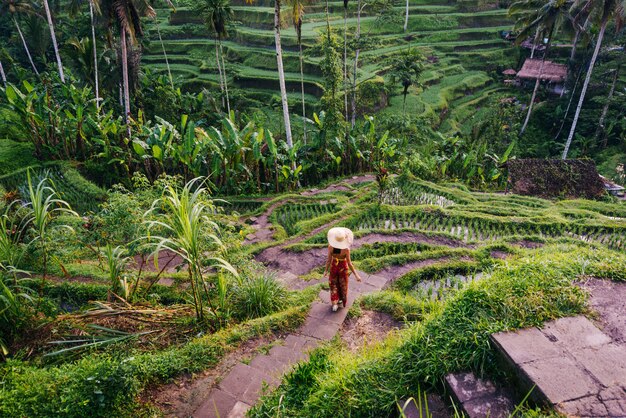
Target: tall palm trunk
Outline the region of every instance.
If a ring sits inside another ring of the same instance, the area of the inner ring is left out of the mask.
[[[219,75],[219,79],[221,95],[222,103],[222,111],[226,106],[225,98],[224,85],[224,79],[220,61],[219,54],[219,48],[218,44],[217,35],[216,34],[215,43],[215,51],[217,67]]]
[[[562,122],[558,131],[554,138],[555,141],[558,140],[563,128],[570,110],[580,79],[583,70],[582,66],[579,71],[573,88],[569,99],[565,114],[564,114]]]
[[[589,21],[590,21],[590,17],[588,16],[585,21],[583,25],[582,29],[576,29],[575,37],[573,43],[570,55],[570,62],[573,62],[574,59],[577,51],[578,43],[579,42],[581,33],[587,29]]]
[[[128,61],[127,40],[127,36],[125,28],[121,27],[120,31],[120,35],[122,67],[122,74],[123,82],[122,82],[124,109],[124,114],[127,131],[128,138],[130,139],[131,134],[130,129],[130,91],[129,84]]]
[[[519,135],[523,135],[528,125],[534,104],[535,99],[537,94],[543,73],[545,61],[549,48],[551,42],[554,29],[554,24],[551,28],[549,35],[548,42],[544,51],[539,70],[539,74],[536,81],[531,98],[528,108],[527,114]]]
[[[280,34],[281,14],[281,4],[280,0],[275,0],[275,14],[274,18],[275,32],[275,43],[279,81],[285,129],[286,139],[288,149],[293,147],[292,133],[291,129],[289,111],[283,64],[281,42]]]
[[[409,13],[409,0],[406,0],[406,7],[405,18],[404,27],[404,31],[405,33],[408,29]]]
[[[605,129],[605,122],[612,99],[615,91],[618,78],[621,66],[617,65],[619,66],[613,71],[613,77],[611,87],[604,106],[595,135],[596,142],[602,134],[603,137],[602,146],[606,149],[607,143],[607,137]]]
[[[228,115],[230,115],[230,105],[228,87],[228,83],[224,58],[221,36],[219,38],[219,43],[221,62],[223,77],[224,85],[224,89],[226,97],[226,103]]]
[[[5,74],[3,66],[1,60],[0,63],[0,76],[2,80],[3,84],[5,88],[7,87],[7,83],[6,74]]]
[[[360,53],[360,44],[361,22],[361,15],[362,9],[361,4],[362,0],[358,0],[357,7],[357,24],[355,36],[356,46],[354,63],[353,68],[352,98],[351,101],[351,127],[354,128],[356,123],[356,111],[357,79],[358,61]]]
[[[174,89],[174,86],[173,79],[169,62],[167,54],[162,37],[160,30],[156,11],[155,12],[154,21],[157,31],[158,36],[162,49],[164,56],[165,61],[169,79],[172,89]]]
[[[579,100],[574,117],[574,119],[565,146],[562,156],[562,159],[566,159],[567,157],[576,128],[581,109],[585,98],[586,93],[590,80],[601,46],[606,28],[609,20],[608,17],[604,17],[598,36],[595,47],[581,92]]]
[[[35,65],[29,49],[19,24],[17,20],[14,15],[13,19],[17,30],[28,58],[31,65],[36,75],[40,75]]]
[[[343,73],[344,95],[344,118],[346,122],[349,116],[348,113],[348,89],[347,56],[347,20],[348,0],[344,0],[344,43],[343,66]]]
[[[47,0],[43,0],[45,10],[50,31],[52,41],[55,53],[58,69],[60,78],[62,83],[65,83],[65,78],[64,74],[63,67],[59,51],[56,37],[54,29],[54,26],[48,2]]]
[[[92,39],[93,54],[94,66],[94,75],[95,89],[96,105],[98,106],[100,105],[99,84],[98,61],[97,55],[96,38],[95,26],[94,13],[93,0],[89,0],[89,5],[91,25]]]
[[[297,21],[296,28],[297,38],[299,49],[300,78],[301,86],[302,115],[303,129],[303,141],[305,145],[307,141],[307,126],[306,113],[305,92],[304,85],[303,62],[303,53],[301,36],[302,22],[301,17],[298,23]]]

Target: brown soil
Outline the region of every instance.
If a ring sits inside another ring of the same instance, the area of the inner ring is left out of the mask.
[[[90,284],[99,283],[103,283],[104,281],[100,279],[95,278],[86,276],[70,276],[66,277],[48,276],[47,280],[57,283],[71,282],[76,283],[86,283]],[[40,280],[38,277],[34,280]]]
[[[583,282],[578,285],[590,293],[590,297],[589,302],[592,309],[598,313],[597,322],[602,329],[607,334],[616,342],[622,344],[626,343],[626,283],[604,279],[588,278]]]
[[[350,351],[354,353],[367,346],[383,339],[391,332],[401,329],[403,326],[402,322],[397,321],[391,316],[385,313],[373,311],[363,310],[360,317],[347,319],[343,324],[340,330],[340,334],[342,339]]]
[[[327,248],[318,248],[299,253],[284,250],[281,246],[277,246],[266,249],[256,256],[256,260],[263,263],[273,269],[282,272],[288,271],[296,275],[303,275],[308,273],[316,267],[322,267],[326,261],[327,253]]]
[[[452,247],[469,247],[461,241],[446,237],[440,236],[432,236],[415,232],[400,232],[402,233],[386,234],[374,233],[365,235],[359,238],[356,238],[352,248],[357,248],[362,245],[385,242],[404,243],[418,242],[433,245],[440,245]]]
[[[449,256],[436,259],[429,259],[411,262],[406,264],[400,265],[394,265],[388,266],[375,273],[391,280],[394,280],[411,271],[419,268],[423,268],[432,265],[445,262],[449,260]],[[468,257],[463,257],[459,259],[464,261],[468,261],[471,259]]]
[[[146,272],[160,272],[162,269],[164,273],[172,273],[177,271],[184,263],[183,259],[180,255],[168,250],[163,250],[159,252],[158,263],[158,269],[154,263],[154,257],[150,256],[143,260],[141,256],[137,255],[134,259],[135,263],[132,267],[137,269],[141,269]]]
[[[327,248],[317,248],[302,252],[293,252],[283,249],[283,245],[265,249],[256,256],[256,260],[263,263],[273,269],[280,271],[288,271],[294,274],[299,275],[307,274],[316,267],[322,267],[326,261],[327,253]],[[434,237],[418,233],[408,232],[404,232],[396,234],[383,234],[375,233],[366,235],[355,239],[352,248],[354,249],[366,244],[385,242],[395,242],[399,243],[420,242],[437,245],[445,245],[455,247],[461,246],[464,244],[449,238],[441,237]],[[319,228],[320,231],[329,227],[329,224]],[[411,264],[404,266],[393,266],[399,268],[403,268],[411,265]],[[284,245],[292,244],[295,242],[289,242]],[[413,267],[405,271],[407,271],[418,267]]]
[[[543,247],[543,243],[526,240],[522,240],[511,244],[515,245],[528,249],[534,249],[538,248]]]
[[[509,258],[511,254],[508,253],[503,251],[495,250],[490,252],[490,257],[492,258],[499,259],[503,260]]]
[[[250,218],[251,222],[251,225],[256,231],[248,236],[244,241],[244,245],[248,245],[271,240],[274,233],[269,218],[274,210],[289,201],[280,201],[270,206],[263,214],[258,217]]]
[[[161,409],[165,417],[190,417],[208,397],[210,392],[222,378],[237,364],[258,354],[258,349],[269,344],[277,339],[277,335],[257,338],[244,343],[238,349],[226,355],[219,364],[215,367],[195,375],[186,374],[176,379],[171,383],[163,385],[155,385],[147,388],[141,393],[141,403],[150,403]]]

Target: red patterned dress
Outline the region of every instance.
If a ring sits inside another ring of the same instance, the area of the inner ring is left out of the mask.
[[[338,301],[342,301],[344,306],[346,306],[348,299],[348,281],[350,273],[347,258],[341,259],[332,256],[329,280],[331,302],[333,305],[338,304]]]

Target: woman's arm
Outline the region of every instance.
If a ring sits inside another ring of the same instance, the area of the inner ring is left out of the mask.
[[[328,255],[324,273],[323,277],[326,277],[329,272],[331,263],[332,252],[330,244],[328,247]]]
[[[360,276],[354,267],[351,261],[350,255],[350,251],[348,248],[346,257],[348,265],[350,269],[355,276],[357,281],[359,282],[362,280]]]

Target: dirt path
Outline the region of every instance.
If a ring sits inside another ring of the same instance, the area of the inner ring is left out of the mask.
[[[288,272],[298,276],[303,275],[308,273],[317,267],[322,267],[326,261],[327,253],[327,248],[316,248],[301,252],[291,252],[283,247],[299,242],[299,240],[293,240],[282,245],[265,249],[254,258],[272,269],[281,272]],[[372,233],[355,239],[353,244],[352,249],[357,249],[365,244],[388,242],[393,243],[409,243],[413,242],[437,245],[444,245],[452,247],[457,247],[465,245],[459,241],[444,237],[434,237],[423,234],[410,232],[404,232],[396,234],[386,234]],[[396,276],[395,268],[399,269],[403,266],[393,266],[390,271],[385,273],[381,272],[382,275]],[[320,227],[318,232],[329,228],[340,221]]]
[[[262,348],[279,341],[282,336],[273,336],[256,338],[245,343],[235,351],[227,355],[216,367],[194,376],[187,374],[166,385],[149,388],[144,391],[141,397],[142,402],[148,402],[159,407],[163,413],[165,417],[189,417],[197,410],[209,395],[221,376],[225,375],[235,366],[242,361],[252,358],[257,355]]]
[[[598,316],[595,321],[605,333],[610,336],[613,341],[619,344],[626,345],[626,282],[620,282],[604,279],[589,278],[578,285],[590,293],[589,303],[593,310],[597,312]]]
[[[379,312],[363,310],[361,315],[356,318],[349,318],[343,324],[340,330],[340,334],[343,341],[351,352],[356,353],[360,350],[383,339],[390,333],[398,330],[404,327],[403,323],[395,320],[391,315]]]
[[[249,218],[252,220],[251,226],[255,229],[254,233],[248,235],[244,240],[244,245],[248,245],[272,240],[274,232],[271,226],[269,218],[275,209],[289,201],[287,200],[273,203],[263,214],[258,217]]]
[[[328,193],[340,191],[349,191],[352,189],[344,185],[352,185],[366,182],[375,181],[376,179],[374,175],[364,175],[360,176],[355,176],[349,179],[344,180],[338,183],[330,185],[323,189],[313,189],[306,191],[302,192],[301,195],[306,196],[312,196],[324,193]]]
[[[247,236],[244,241],[244,245],[256,244],[257,243],[271,241],[274,233],[271,223],[269,219],[274,210],[279,207],[290,202],[290,198],[275,203],[268,208],[263,214],[255,218],[251,218],[252,222],[251,226],[257,231]],[[303,196],[314,196],[320,194],[341,191],[350,191],[351,189],[341,184],[347,184],[351,185],[375,180],[374,175],[364,175],[362,176],[357,176],[329,186],[323,189],[313,189],[299,193]],[[315,230],[303,237],[299,237],[296,239],[305,239],[320,232]],[[285,244],[297,242],[293,240]]]

